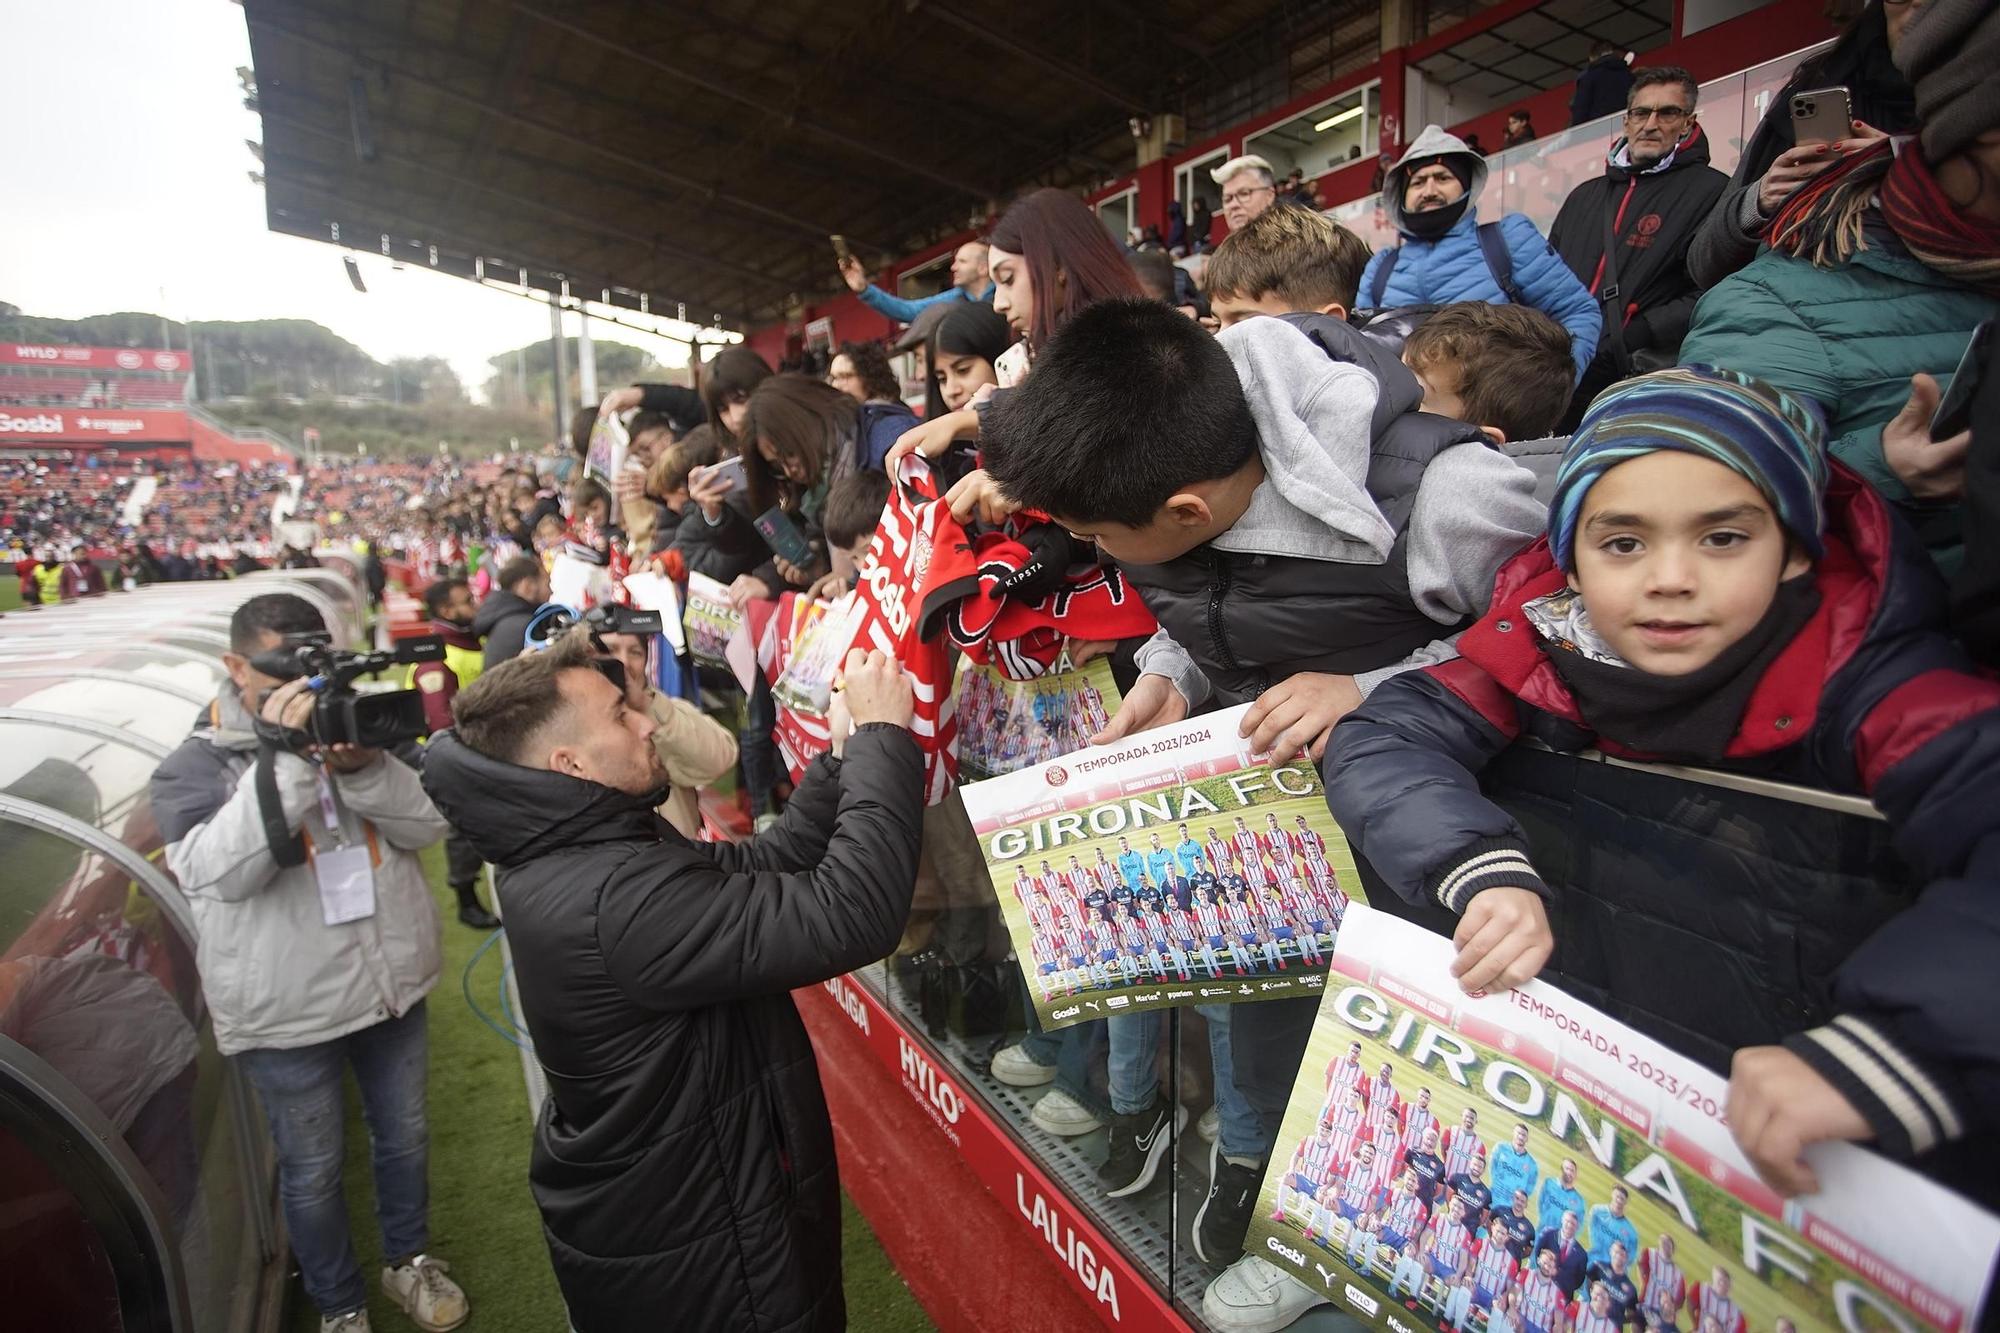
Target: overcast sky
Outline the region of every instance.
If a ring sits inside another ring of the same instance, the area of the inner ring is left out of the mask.
[[[416,268],[394,273],[380,255],[358,257],[369,292],[352,290],[335,247],[267,231],[262,190],[247,174],[258,165],[244,141],[262,139],[259,118],[244,108],[235,68],[251,63],[243,10],[229,0],[0,0],[0,49],[8,53],[0,93],[0,123],[7,125],[0,224],[0,298],[31,314],[71,318],[120,310],[161,311],[176,319],[306,318],[322,323],[376,357],[443,355],[475,394],[486,379],[491,355],[549,336],[547,306]],[[686,361],[680,344],[594,323],[595,335],[643,347],[665,366]]]

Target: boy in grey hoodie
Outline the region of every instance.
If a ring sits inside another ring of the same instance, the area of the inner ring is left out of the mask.
[[[990,405],[982,430],[984,468],[1009,501],[1042,511],[1116,561],[1163,627],[1137,658],[1143,673],[1100,742],[1180,719],[1198,708],[1252,702],[1244,733],[1279,758],[1305,751],[1318,760],[1332,726],[1383,679],[1454,656],[1451,640],[1486,609],[1497,567],[1539,535],[1546,517],[1533,498],[1534,476],[1494,449],[1475,427],[1420,412],[1421,386],[1393,354],[1325,315],[1250,318],[1214,336],[1158,302],[1113,299],[1080,311],[1038,357],[1034,375]],[[1234,1257],[1310,1031],[1315,1000],[1260,1003],[1234,1022],[1229,1075],[1261,1126],[1255,1142],[1218,1141],[1209,1199],[1196,1219],[1195,1246],[1211,1262]],[[1253,1255],[1212,1283],[1203,1312],[1219,1328],[1282,1327],[1313,1295]]]

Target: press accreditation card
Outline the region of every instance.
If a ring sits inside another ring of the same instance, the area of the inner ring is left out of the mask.
[[[321,901],[324,924],[333,926],[367,918],[374,914],[375,901],[370,850],[365,840],[353,843],[333,842],[341,827],[331,781],[323,769],[316,772],[315,783],[323,819],[333,834],[323,843],[315,838],[313,864]]]

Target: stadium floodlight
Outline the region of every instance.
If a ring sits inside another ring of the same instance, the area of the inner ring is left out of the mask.
[[[367,290],[354,255],[344,255],[343,260],[349,281],[356,291],[365,294]]]

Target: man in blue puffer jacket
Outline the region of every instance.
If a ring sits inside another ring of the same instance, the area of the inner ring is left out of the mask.
[[[1359,284],[1361,305],[1377,308],[1473,301],[1527,304],[1558,320],[1570,334],[1578,378],[1594,357],[1603,323],[1599,306],[1526,215],[1506,214],[1483,241],[1476,215],[1478,198],[1487,180],[1487,162],[1458,138],[1430,124],[1386,175],[1382,194],[1387,217],[1403,237],[1403,243],[1374,255]]]

